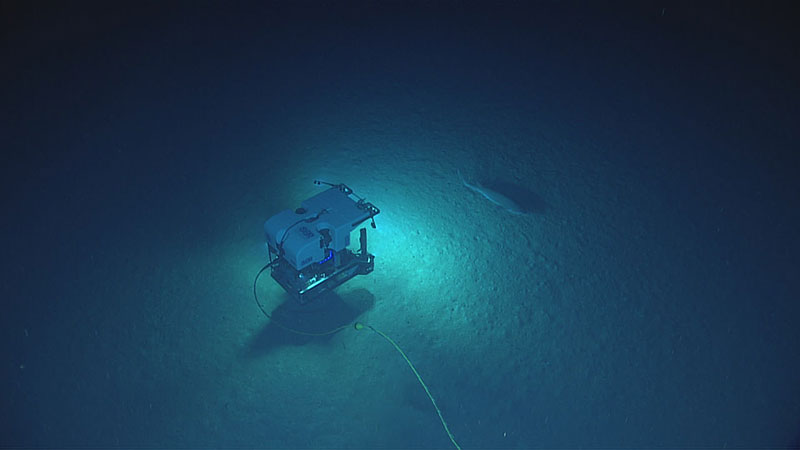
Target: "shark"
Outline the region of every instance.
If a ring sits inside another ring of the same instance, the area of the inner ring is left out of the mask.
[[[519,215],[523,215],[527,213],[519,204],[510,198],[503,194],[486,187],[476,182],[473,184],[467,182],[458,169],[457,171],[460,179],[463,185],[472,191],[482,196],[494,204],[501,207],[512,214]]]

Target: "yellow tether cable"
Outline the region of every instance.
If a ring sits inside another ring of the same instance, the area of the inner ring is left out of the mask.
[[[454,446],[459,450],[461,450],[461,448],[455,439],[444,419],[442,414],[427,386],[413,364],[401,348],[387,335],[369,325],[365,325],[360,322],[356,322],[353,327],[357,330],[362,330],[365,326],[385,339],[399,352],[413,372],[421,385],[424,389],[427,395],[435,409],[444,428]]]
[[[353,323],[355,330],[361,330],[366,327],[385,339],[394,347],[403,358],[411,369],[433,405],[444,428],[449,438],[457,450],[462,450],[450,430],[436,402],[429,389],[413,364],[404,352],[395,341],[385,334],[369,325],[365,325],[360,322]],[[282,324],[274,319],[264,308],[259,301],[257,293],[257,283],[260,276],[271,264],[267,264],[259,271],[254,280],[253,289],[254,297],[257,304],[262,313],[273,323],[284,330],[297,334],[307,336],[325,336],[334,334],[350,326],[349,324],[337,327],[329,331],[318,333],[307,332],[294,329]]]

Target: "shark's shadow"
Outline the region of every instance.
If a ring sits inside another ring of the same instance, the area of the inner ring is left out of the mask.
[[[525,213],[532,214],[544,214],[550,207],[538,194],[522,186],[500,179],[489,179],[480,184],[507,197],[515,202]]]
[[[311,334],[325,333],[341,326],[352,323],[355,319],[374,306],[374,295],[365,289],[357,289],[342,297],[331,291],[322,294],[307,305],[301,305],[286,294],[282,303],[270,312],[271,320],[264,318],[268,321],[261,330],[252,337],[245,349],[244,357],[254,357],[268,353],[273,349],[282,346],[297,346],[304,345],[312,341],[323,342],[330,340],[334,334],[319,336],[300,334],[287,330],[285,327]]]

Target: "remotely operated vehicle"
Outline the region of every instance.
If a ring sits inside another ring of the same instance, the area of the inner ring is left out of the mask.
[[[375,205],[356,195],[346,184],[334,184],[316,180],[313,184],[330,186],[326,190],[303,201],[298,209],[281,211],[267,220],[264,225],[270,261],[268,265],[272,278],[298,302],[307,304],[324,292],[332,290],[358,275],[368,274],[373,271],[375,256],[367,251],[367,230],[363,226],[359,231],[359,247],[355,250],[350,248],[352,232],[363,223],[370,220],[372,229],[376,227],[374,218],[380,211]]]

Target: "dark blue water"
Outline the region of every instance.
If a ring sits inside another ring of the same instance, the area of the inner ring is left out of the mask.
[[[2,6],[2,229],[2,446],[89,447],[440,448],[453,446],[423,388],[397,350],[378,334],[350,328],[327,337],[294,336],[265,318],[252,299],[253,276],[266,263],[262,222],[320,191],[314,178],[348,185],[382,209],[369,238],[376,269],[341,286],[328,303],[299,313],[275,281],[263,276],[258,287],[265,310],[307,331],[324,331],[360,320],[392,338],[415,365],[462,448],[796,447],[800,441],[800,356],[798,256],[798,44],[788,9],[719,3],[580,6],[561,3],[342,3],[54,5],[11,3]],[[510,213],[497,198],[510,199],[524,214]]]

